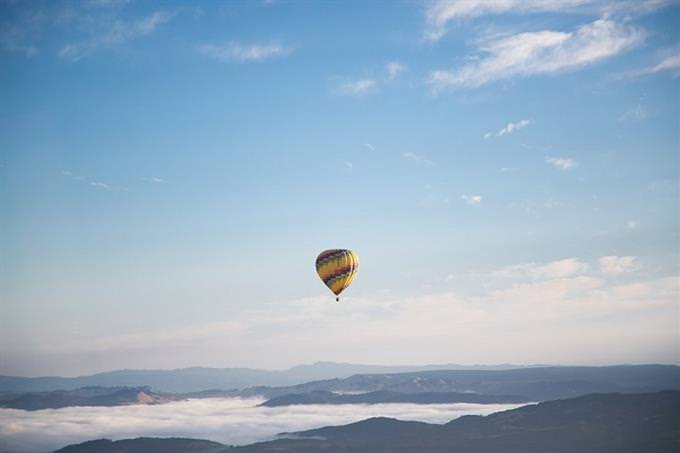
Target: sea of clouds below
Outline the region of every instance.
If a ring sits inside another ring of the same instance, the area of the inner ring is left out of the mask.
[[[520,406],[504,404],[468,404],[464,403],[421,405],[417,404],[333,405],[301,405],[281,407],[256,407],[263,399],[239,399],[212,398],[208,399],[194,399],[158,405],[137,405],[110,407],[74,407],[33,411],[9,409],[0,409],[0,452],[32,453],[53,451],[69,444],[100,438],[119,439],[143,436],[164,437],[188,437],[206,439],[236,445],[272,439],[279,433],[297,431],[330,425],[345,424],[376,416],[382,416],[436,423],[444,423],[463,415],[474,414],[483,415]]]

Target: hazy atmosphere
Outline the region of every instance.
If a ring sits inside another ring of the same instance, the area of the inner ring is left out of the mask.
[[[0,12],[0,375],[73,375],[123,368],[246,367],[277,369],[320,360],[380,364],[561,364],[676,363],[680,360],[679,263],[680,238],[678,100],[680,6],[674,1],[559,0],[515,2],[336,2],[2,1]],[[362,258],[359,275],[338,304],[314,272],[314,260],[321,249],[351,248]]]

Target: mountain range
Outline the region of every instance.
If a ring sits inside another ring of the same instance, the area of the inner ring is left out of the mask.
[[[317,380],[348,377],[357,374],[396,373],[446,369],[499,370],[522,367],[508,364],[496,365],[475,365],[469,366],[454,364],[426,365],[422,366],[391,366],[355,364],[328,362],[319,362],[312,364],[298,365],[285,370],[264,370],[245,368],[217,368],[195,367],[167,370],[119,370],[78,377],[58,377],[54,376],[34,377],[0,376],[0,392],[36,392],[58,390],[72,390],[84,387],[126,387],[151,386],[155,391],[181,393],[217,389],[223,390],[240,389],[255,386],[287,386]]]
[[[369,374],[358,374],[346,378],[316,381],[285,387],[254,387],[231,393],[235,397],[261,396],[270,399],[293,394],[300,395],[321,391],[345,394],[385,391],[408,394],[425,393],[459,393],[483,395],[511,395],[520,397],[527,401],[542,401],[561,398],[567,398],[592,393],[606,393],[610,392],[637,393],[674,389],[680,391],[680,367],[672,365],[621,365],[602,367],[556,367],[524,368],[504,370],[439,370],[399,373]]]
[[[85,387],[73,390],[58,390],[46,392],[32,392],[16,394],[6,394],[0,395],[0,407],[28,410],[57,409],[65,407],[82,406],[114,406],[138,404],[161,404],[172,401],[183,399],[182,395],[168,394],[160,394],[152,391],[149,386],[143,387]]]
[[[400,373],[358,374],[349,377],[313,381],[289,386],[254,386],[239,390],[204,390],[197,392],[175,393],[154,389],[142,373],[134,386],[103,387],[99,386],[37,392],[0,392],[0,406],[28,410],[74,406],[110,406],[130,404],[158,404],[190,398],[203,398],[258,397],[265,398],[264,406],[281,406],[297,404],[372,404],[392,402],[426,404],[462,402],[473,403],[513,403],[534,402],[573,397],[593,393],[639,393],[666,390],[680,390],[680,367],[669,365],[623,365],[604,367],[550,367],[501,370],[436,370]]]

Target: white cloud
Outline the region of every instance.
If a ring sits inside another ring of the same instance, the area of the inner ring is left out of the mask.
[[[372,151],[375,151],[375,147],[369,143],[365,143],[362,145]]]
[[[354,81],[346,82],[342,84],[337,88],[340,94],[352,96],[359,96],[367,93],[375,89],[376,85],[375,80],[371,79],[362,79]]]
[[[402,158],[421,164],[428,167],[433,165],[434,163],[430,160],[421,155],[415,153],[409,152],[405,152],[403,153],[402,154]]]
[[[278,43],[274,42],[266,44],[243,44],[236,42],[230,42],[223,45],[205,44],[201,45],[198,49],[201,54],[207,57],[220,61],[251,62],[258,62],[277,57],[285,56],[291,53],[292,49],[285,47]]]
[[[392,80],[396,78],[399,74],[405,70],[405,66],[399,62],[393,61],[392,62],[388,62],[386,65],[386,69],[388,74],[388,80]]]
[[[639,222],[638,222],[634,220],[630,220],[626,222],[626,228],[629,230],[634,230],[638,228]]]
[[[155,183],[164,183],[165,181],[164,179],[157,177],[146,177],[141,179],[143,180],[143,181]]]
[[[152,34],[159,26],[171,20],[177,14],[173,12],[157,11],[146,17],[132,22],[116,21],[105,33],[95,36],[88,40],[76,43],[65,44],[58,52],[59,57],[75,62],[101,48],[109,48],[117,46],[138,38]]]
[[[497,133],[497,136],[501,136],[507,134],[508,134],[516,130],[526,127],[530,122],[530,121],[525,119],[515,123],[509,123],[502,129]]]
[[[546,157],[545,162],[561,170],[568,170],[578,165],[578,162],[570,158]]]
[[[537,280],[554,279],[572,277],[583,274],[589,270],[588,264],[583,262],[576,258],[569,258],[541,264],[531,263],[512,265],[496,271],[492,275],[504,278],[529,278],[532,280]]]
[[[649,111],[645,107],[641,105],[637,105],[628,109],[619,117],[619,121],[628,122],[638,122],[647,119],[650,115]]]
[[[107,190],[111,188],[108,184],[101,182],[95,181],[91,181],[90,184],[92,186],[102,188]]]
[[[645,34],[640,30],[631,26],[619,24],[609,19],[600,19],[594,22],[581,26],[573,32],[543,31],[522,33],[500,38],[493,38],[480,46],[482,55],[475,61],[455,71],[437,70],[431,73],[428,81],[435,93],[452,86],[472,88],[503,79],[553,73],[575,69],[592,64],[627,50],[641,42]]]
[[[292,432],[325,426],[345,424],[376,416],[383,416],[434,423],[444,423],[461,416],[470,414],[483,415],[520,406],[515,404],[436,404],[428,405],[406,404],[346,405],[304,405],[281,407],[257,407],[264,400],[257,398],[239,399],[209,398],[175,402],[159,405],[138,405],[107,407],[73,407],[54,410],[30,411],[0,409],[0,448],[19,453],[33,453],[55,450],[69,444],[100,438],[120,439],[138,437],[183,437],[207,439],[227,444],[238,445],[271,439],[281,432]]]
[[[604,256],[599,259],[600,270],[607,275],[618,275],[635,271],[641,267],[636,262],[636,258],[633,256]]]
[[[344,164],[345,168],[350,172],[352,172],[353,168],[353,163],[349,161],[345,161]]]
[[[670,71],[673,73],[672,77],[676,78],[680,76],[680,53],[675,53],[675,54],[664,57],[660,62],[653,66],[644,69],[638,72],[638,74],[653,74],[664,71]]]
[[[530,124],[530,120],[524,119],[514,123],[510,122],[496,133],[495,136],[499,137],[513,132],[514,131],[525,127]],[[484,140],[489,138],[493,135],[491,132],[487,132],[484,136]]]
[[[431,41],[437,41],[446,33],[448,23],[454,20],[471,18],[487,14],[562,11],[592,2],[594,0],[435,0],[429,2],[425,11],[426,19],[425,39]]]
[[[480,204],[482,200],[482,196],[478,195],[467,195],[463,194],[460,198],[466,203],[470,205],[475,205]]]

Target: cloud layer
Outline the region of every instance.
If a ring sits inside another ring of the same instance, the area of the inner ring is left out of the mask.
[[[76,407],[52,410],[31,411],[0,409],[0,449],[22,453],[51,451],[69,444],[97,438],[123,439],[142,436],[169,437],[175,436],[207,439],[229,444],[244,444],[271,439],[278,433],[296,431],[331,425],[344,424],[375,416],[385,416],[408,420],[442,423],[466,414],[476,414],[483,415],[520,406],[518,405],[443,404],[439,405],[396,404],[360,405],[314,405],[271,408],[255,407],[263,401],[259,399],[228,399],[215,398],[183,401],[154,406],[139,405],[112,407]]]

